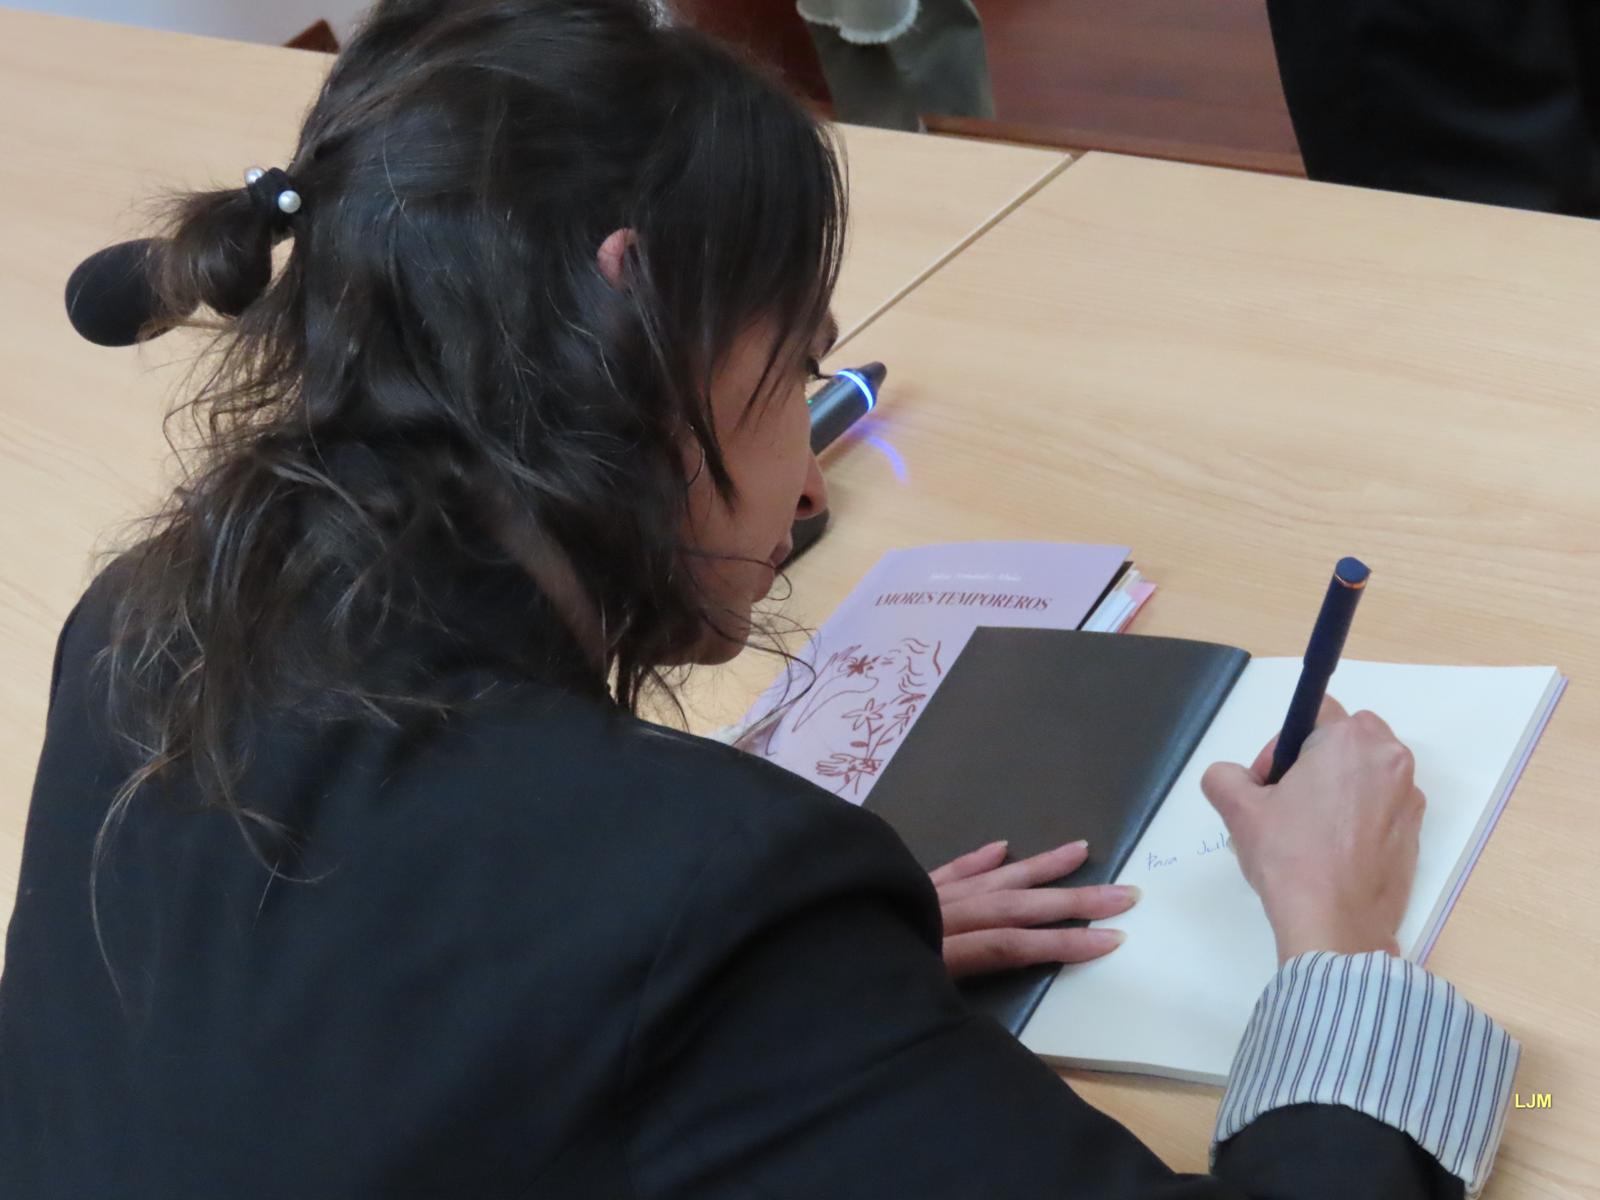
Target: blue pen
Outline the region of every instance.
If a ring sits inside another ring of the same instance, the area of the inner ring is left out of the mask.
[[[1277,742],[1267,783],[1275,785],[1294,764],[1306,739],[1313,731],[1329,681],[1337,668],[1356,608],[1370,575],[1370,569],[1355,557],[1344,557],[1336,566],[1304,656],[1302,671]]]

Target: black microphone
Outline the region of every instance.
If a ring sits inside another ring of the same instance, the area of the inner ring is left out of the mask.
[[[141,340],[141,331],[155,319],[165,320],[188,315],[163,312],[151,278],[149,260],[160,240],[147,238],[115,244],[90,255],[73,271],[66,284],[65,297],[68,318],[76,331],[87,340],[99,346],[116,347],[132,345]]]
[[[861,367],[841,369],[833,373],[828,382],[807,400],[811,421],[811,445],[813,453],[819,454],[876,406],[878,393],[887,372],[883,363],[873,362]]]

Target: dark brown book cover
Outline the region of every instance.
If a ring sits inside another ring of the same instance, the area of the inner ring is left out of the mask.
[[[870,795],[866,806],[892,824],[922,865],[929,870],[989,842],[1008,838],[1010,858],[1018,860],[1082,837],[1090,843],[1087,862],[1058,886],[1112,883],[1227,696],[1250,656],[1240,649],[1208,643],[1131,635],[1014,628],[981,628],[973,635]],[[1054,965],[982,976],[961,985],[970,1002],[1018,1034],[1057,972]]]

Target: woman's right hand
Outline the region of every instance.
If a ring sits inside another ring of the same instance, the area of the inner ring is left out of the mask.
[[[1368,711],[1350,715],[1329,698],[1296,763],[1275,786],[1264,783],[1275,742],[1269,743],[1250,768],[1230,763],[1213,764],[1202,780],[1203,791],[1226,823],[1244,875],[1260,897],[1275,933],[1280,963],[1298,954],[1319,950],[1353,953],[1376,950],[1398,953],[1395,936],[1409,898],[1416,867],[1425,797],[1414,784],[1412,755],[1381,719]]]

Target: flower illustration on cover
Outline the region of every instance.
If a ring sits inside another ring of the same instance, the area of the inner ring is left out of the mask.
[[[792,733],[812,725],[825,731],[827,750],[813,767],[818,778],[828,780],[839,794],[859,795],[867,781],[877,778],[892,751],[919,714],[944,667],[939,658],[943,642],[905,636],[884,650],[872,650],[858,643],[829,656],[818,673],[815,685],[793,715]]]

